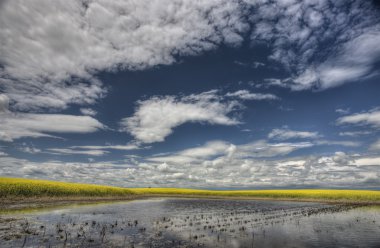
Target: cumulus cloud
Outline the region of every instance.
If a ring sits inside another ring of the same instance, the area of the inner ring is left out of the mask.
[[[171,160],[167,162],[153,160],[156,156],[143,158],[130,162],[116,161],[94,162],[88,163],[52,161],[40,162],[34,162],[23,159],[18,159],[7,156],[0,156],[0,174],[6,176],[21,176],[35,178],[60,179],[64,178],[69,181],[106,184],[129,187],[144,187],[149,186],[164,187],[203,187],[207,188],[230,187],[283,187],[287,188],[296,187],[348,187],[353,188],[370,187],[378,187],[380,173],[378,169],[380,162],[379,157],[347,154],[339,151],[323,156],[302,156],[282,158],[274,158],[265,160],[252,157],[233,157],[229,144],[218,141],[214,141],[221,146],[216,152],[210,151],[211,143],[190,149],[200,149],[204,147],[207,152],[198,153],[202,160],[195,159],[186,163],[179,160]],[[181,155],[185,150],[175,153]]]
[[[23,146],[18,147],[18,151],[19,150],[25,153],[36,154],[41,152],[41,149],[37,148],[32,144],[28,145],[28,144],[24,142],[22,145]]]
[[[231,97],[236,97],[243,100],[276,100],[280,99],[276,96],[272,94],[253,93],[252,93],[247,90],[237,90],[239,91],[232,92],[228,92],[226,95],[226,96]]]
[[[268,138],[278,140],[297,139],[313,139],[321,137],[321,136],[318,132],[300,131],[296,131],[285,128],[286,129],[274,129],[268,134]]]
[[[188,122],[194,122],[205,123],[213,125],[234,125],[239,124],[238,120],[227,115],[236,110],[240,105],[234,101],[225,102],[213,91],[181,97],[170,96],[154,97],[137,102],[137,106],[132,117],[124,118],[120,123],[122,130],[130,133],[139,141],[146,143],[150,143],[163,141],[166,137],[172,133],[174,128]]]
[[[253,5],[254,13],[250,18],[254,28],[251,37],[253,43],[267,42],[273,50],[269,58],[283,64],[291,74],[291,78],[283,80],[280,84],[285,84],[295,90],[312,89],[325,89],[366,77],[373,72],[374,65],[380,58],[380,49],[378,45],[380,41],[380,34],[379,15],[373,7],[371,1],[347,1],[343,0],[331,1],[286,1],[286,5],[278,1],[246,1]]]
[[[219,44],[238,45],[243,41],[241,34],[249,28],[242,14],[243,4],[224,0],[202,1],[165,0],[147,1],[106,1],[102,0],[90,1],[54,1],[42,0],[16,1],[3,1],[0,11],[0,39],[2,43],[0,50],[0,76],[1,80],[0,89],[8,95],[17,109],[65,108],[71,103],[92,103],[106,92],[101,83],[94,78],[94,74],[102,70],[114,71],[120,69],[143,69],[162,64],[170,64],[175,62],[177,56],[196,55],[208,50],[215,49]]]
[[[344,116],[340,118],[336,121],[337,125],[341,125],[345,124],[350,125],[369,126],[375,128],[380,128],[380,112],[379,108],[375,108],[368,111],[367,112],[357,113],[350,115]]]

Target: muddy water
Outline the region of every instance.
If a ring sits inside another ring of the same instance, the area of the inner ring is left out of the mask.
[[[140,200],[125,202],[65,207],[29,212],[0,214],[0,247],[185,247],[342,247],[380,247],[380,207],[358,207],[343,205],[332,205],[316,203],[273,201],[189,199],[163,198],[159,199]]]

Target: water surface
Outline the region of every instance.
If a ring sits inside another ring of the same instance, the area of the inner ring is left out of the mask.
[[[0,237],[1,247],[138,247],[301,247],[380,247],[380,207],[358,207],[343,205],[333,205],[318,203],[275,201],[190,199],[165,198],[112,203],[62,207],[38,211],[0,215]]]

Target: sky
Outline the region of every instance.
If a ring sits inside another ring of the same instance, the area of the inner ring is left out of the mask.
[[[380,1],[354,0],[207,0],[201,1],[179,0],[56,0],[1,0],[0,5],[0,176],[43,179],[101,184],[129,187],[179,187],[221,189],[299,188],[339,188],[380,189]]]

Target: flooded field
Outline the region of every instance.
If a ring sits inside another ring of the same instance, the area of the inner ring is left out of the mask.
[[[1,247],[185,247],[380,247],[380,208],[300,202],[241,200],[177,199],[179,198],[160,198],[123,202],[64,207],[34,211],[14,213],[5,213],[0,215],[0,239]]]

